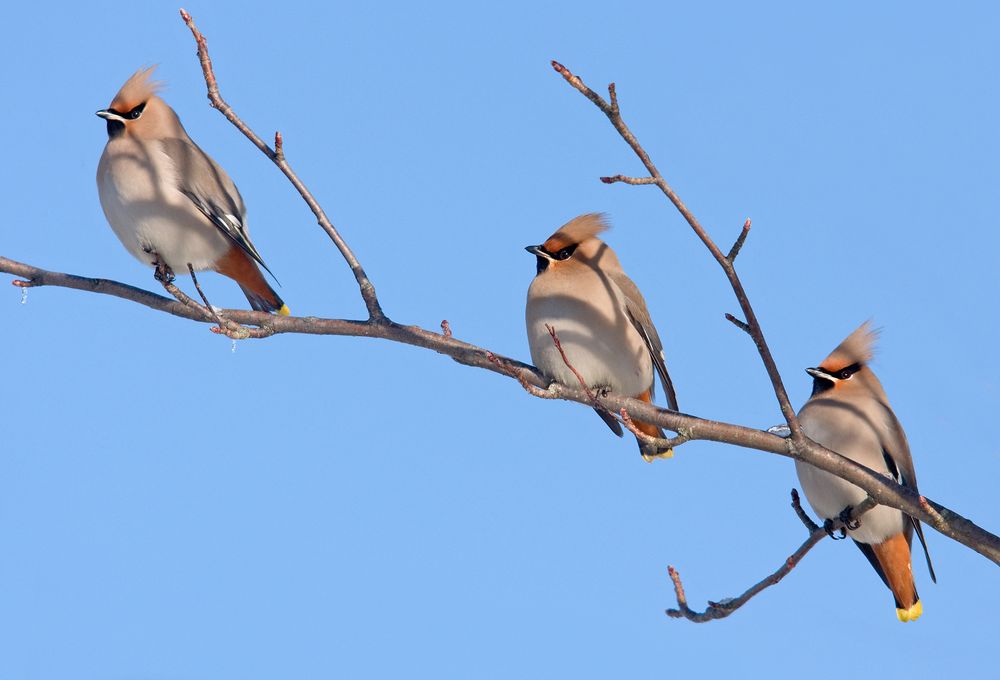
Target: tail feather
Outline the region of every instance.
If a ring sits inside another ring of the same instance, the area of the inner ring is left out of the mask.
[[[289,310],[280,297],[268,283],[255,262],[242,250],[234,246],[221,258],[217,261],[215,269],[220,273],[236,281],[245,295],[253,310],[286,315],[290,314]]]
[[[918,596],[912,572],[910,543],[906,539],[905,534],[901,532],[878,544],[874,544],[870,546],[878,564],[880,575],[889,587],[894,596],[898,620],[903,622],[914,621],[922,615],[922,605]]]

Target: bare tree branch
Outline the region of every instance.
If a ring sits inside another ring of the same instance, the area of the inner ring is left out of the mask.
[[[735,259],[746,240],[751,225],[748,219],[728,256],[724,255],[695,217],[665,180],[647,153],[622,118],[614,83],[609,85],[610,104],[563,65],[553,60],[552,67],[575,89],[597,106],[643,164],[652,180],[681,214],[724,271],[745,316],[745,322],[727,313],[726,318],[748,334],[753,340],[769,377],[780,408],[790,430],[789,455],[855,484],[867,492],[869,501],[894,507],[928,524],[940,532],[955,538],[960,535],[972,539],[967,545],[1000,565],[1000,539],[953,512],[928,501],[912,491],[898,486],[890,495],[882,493],[886,480],[875,473],[813,442],[803,433],[751,303],[734,266]],[[623,176],[601,178],[603,182],[628,181]],[[675,581],[679,599],[684,595],[678,577]]]
[[[211,105],[219,111],[283,172],[315,215],[319,224],[334,243],[346,261],[356,279],[371,320],[378,323],[388,320],[378,301],[375,289],[364,269],[348,245],[330,221],[316,199],[286,161],[281,133],[275,133],[275,149],[271,149],[251,128],[242,121],[232,108],[221,96],[207,47],[207,40],[197,27],[189,13],[181,8],[180,15],[196,40],[199,60],[202,68],[207,88],[207,95]]]
[[[758,429],[701,418],[660,408],[640,400],[612,393],[601,395],[602,406],[617,412],[623,409],[632,417],[684,435],[687,441],[714,441],[794,458],[798,457],[863,489],[878,503],[899,509],[924,522],[929,526],[1000,564],[1000,539],[954,511],[921,496],[887,478],[806,439],[802,449],[795,442]],[[386,320],[380,323],[356,320],[277,316],[258,311],[227,309],[221,312],[227,318],[238,323],[266,328],[269,334],[291,333],[372,338],[379,338],[432,350],[452,358],[460,364],[488,370],[518,380],[534,396],[578,402],[590,406],[590,397],[581,390],[549,381],[533,367],[443,334]],[[109,295],[138,303],[155,310],[198,322],[215,323],[203,310],[130,285],[106,279],[96,279],[49,271],[0,256],[0,272],[22,277],[11,284],[21,288],[55,286]]]
[[[610,104],[584,84],[582,80],[557,61],[551,61],[553,68],[573,87],[589,99],[602,111],[645,166],[653,183],[657,185],[677,209],[722,268],[731,285],[747,321],[748,331],[755,343],[769,377],[783,415],[794,437],[801,437],[801,431],[794,409],[791,405],[779,373],[747,295],[730,259],[724,255],[695,217],[665,180],[648,155],[621,117],[614,83],[609,85]]]
[[[204,38],[187,12],[180,10],[196,41],[211,104],[277,165],[302,196],[355,275],[369,318],[361,320],[274,316],[260,311],[213,309],[196,282],[204,306],[191,299],[164,277],[160,280],[175,300],[119,282],[55,272],[0,257],[0,271],[20,277],[11,282],[23,290],[30,287],[55,286],[115,296],[185,319],[216,325],[211,330],[236,338],[261,338],[286,333],[377,338],[433,350],[462,364],[491,371],[515,379],[534,397],[572,401],[591,406],[597,401],[600,407],[620,416],[627,429],[653,442],[673,447],[695,440],[715,441],[799,459],[866,490],[869,498],[855,509],[854,518],[878,504],[897,508],[1000,565],[1000,539],[957,513],[809,440],[801,431],[760,326],[733,265],[750,231],[749,219],[727,256],[722,252],[672,190],[623,121],[614,84],[609,86],[609,103],[556,61],[552,65],[568,82],[601,109],[647,169],[649,177],[637,178],[620,175],[602,178],[606,183],[655,184],[671,201],[724,270],[747,320],[729,319],[753,338],[792,436],[787,439],[759,430],[670,411],[624,395],[602,392],[597,396],[581,378],[581,388],[549,382],[536,368],[455,338],[447,321],[441,321],[441,333],[393,322],[383,312],[372,284],[355,256],[285,159],[282,135],[276,131],[273,150],[245,125],[220,95]],[[809,519],[794,496],[793,507],[811,534],[778,570],[734,600],[709,605],[702,614],[688,609],[679,575],[671,568],[679,608],[676,615],[694,620],[723,618],[785,575],[827,532]],[[633,418],[679,433],[672,439],[651,438],[636,429]],[[553,341],[561,348],[553,328]]]
[[[708,601],[706,609],[702,612],[694,611],[689,607],[679,572],[672,566],[668,566],[668,573],[674,585],[677,609],[669,609],[664,613],[673,618],[684,618],[692,622],[701,623],[728,617],[762,591],[780,582],[804,557],[815,545],[828,535],[826,528],[819,526],[809,518],[801,505],[798,493],[794,488],[791,492],[792,507],[806,528],[809,534],[800,547],[788,556],[779,568],[735,598],[725,598],[717,602]],[[869,498],[852,510],[851,520],[856,521],[865,513],[876,506],[876,502]],[[833,531],[846,529],[846,524],[840,520],[835,520],[831,525]]]

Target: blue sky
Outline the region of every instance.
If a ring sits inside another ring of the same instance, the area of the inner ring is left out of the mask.
[[[706,443],[689,443],[669,462],[647,465],[584,407],[530,399],[515,383],[414,348],[352,338],[280,337],[231,345],[201,326],[111,298],[58,289],[32,289],[25,303],[0,275],[0,337],[6,398],[0,477],[0,678],[657,677],[672,674],[730,675],[736,658],[745,675],[838,677],[864,669],[883,677],[984,676],[995,639],[1000,580],[996,565],[932,531],[928,535],[940,583],[933,586],[920,559],[913,565],[926,614],[915,625],[897,623],[889,594],[855,548],[824,540],[786,580],[725,621],[698,626],[662,615],[674,603],[666,565],[681,570],[692,605],[738,593],[776,567],[805,536],[787,501],[797,481],[789,459]],[[996,253],[998,11],[988,3],[862,5],[690,3],[454,6],[251,4],[187,4],[208,39],[224,96],[263,137],[282,130],[289,159],[361,258],[392,318],[434,329],[445,317],[460,338],[527,360],[522,308],[535,263],[522,250],[580,212],[607,211],[614,225],[607,239],[644,292],[664,342],[681,406],[689,413],[765,428],[781,418],[751,342],[722,318],[738,307],[717,266],[670,205],[651,187],[604,186],[597,176],[642,170],[601,114],[550,70],[556,58],[597,88],[616,80],[625,117],[668,179],[724,248],[750,216],[755,228],[738,264],[796,407],[809,396],[805,372],[866,318],[885,328],[875,367],[909,435],[923,492],[996,532],[1000,526],[995,486],[1000,459],[993,429],[1000,386],[993,364],[998,332]],[[0,254],[39,266],[156,288],[150,273],[124,251],[103,219],[93,178],[106,133],[95,115],[137,67],[155,62],[188,132],[233,175],[247,202],[255,243],[282,283],[281,294],[296,314],[356,318],[364,312],[350,273],[287,181],[208,105],[192,41],[171,3],[95,3],[6,8],[11,31],[0,46],[6,92],[6,219],[0,229]],[[207,274],[202,282],[216,305],[246,305],[235,284]]]

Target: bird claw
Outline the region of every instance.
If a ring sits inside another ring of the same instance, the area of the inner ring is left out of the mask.
[[[175,275],[172,270],[168,265],[158,258],[154,262],[155,271],[154,272],[154,278],[161,283],[172,283],[175,279]]]
[[[848,506],[840,513],[839,518],[840,520],[847,529],[852,531],[860,528],[861,523],[859,518],[852,518],[851,514],[853,511],[853,506]]]
[[[827,535],[833,540],[842,540],[847,537],[846,530],[841,526],[835,530],[834,525],[834,520],[830,519],[826,519],[823,524],[823,528]],[[836,535],[839,530],[840,536]]]

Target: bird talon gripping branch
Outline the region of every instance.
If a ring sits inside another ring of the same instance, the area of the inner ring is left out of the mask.
[[[861,521],[860,518],[852,518],[853,506],[846,506],[839,515],[839,519],[849,531],[853,531],[859,529],[861,525]]]
[[[834,519],[826,519],[823,524],[823,528],[827,535],[833,540],[844,540],[847,536],[846,531],[842,526],[835,529]],[[840,533],[839,537],[837,533],[838,529]]]

